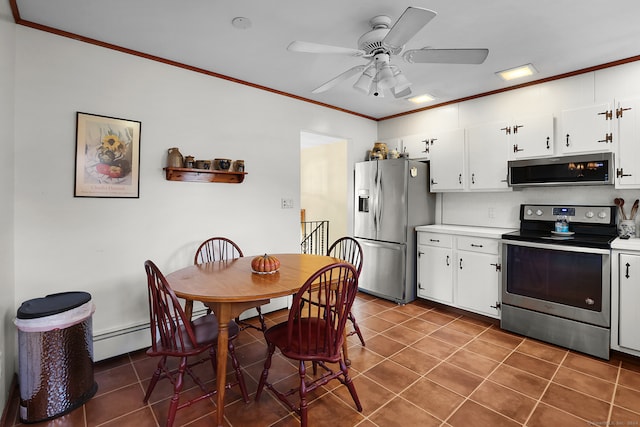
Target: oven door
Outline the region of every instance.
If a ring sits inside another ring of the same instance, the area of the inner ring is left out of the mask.
[[[502,303],[581,322],[606,327],[610,327],[610,250],[530,242],[503,240],[503,263],[504,269],[502,283]]]

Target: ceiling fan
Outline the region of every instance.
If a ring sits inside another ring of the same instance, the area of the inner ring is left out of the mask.
[[[389,89],[397,99],[411,95],[411,84],[397,65],[391,63],[391,57],[401,53],[405,44],[436,16],[436,12],[424,8],[408,7],[391,27],[391,18],[383,15],[373,17],[370,21],[372,29],[358,39],[358,49],[333,46],[309,42],[297,41],[290,43],[287,49],[294,52],[346,55],[368,59],[368,63],[351,68],[313,90],[312,93],[320,93],[328,90],[355,75],[361,74],[353,87],[364,94],[384,97],[383,90]],[[482,64],[489,53],[488,49],[434,49],[427,48],[407,50],[401,55],[407,63],[440,63],[463,64]]]

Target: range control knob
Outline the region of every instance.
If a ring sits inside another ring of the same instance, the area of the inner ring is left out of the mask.
[[[587,211],[585,214],[586,218],[593,218],[594,216],[594,212],[592,211]]]
[[[538,216],[542,216],[543,215],[543,211],[540,209],[539,208],[536,212],[537,217]]]
[[[531,209],[527,209],[526,214],[528,216],[529,216],[533,215],[533,211]]]
[[[602,219],[606,218],[607,216],[607,212],[605,211],[601,211],[598,213],[598,217]]]

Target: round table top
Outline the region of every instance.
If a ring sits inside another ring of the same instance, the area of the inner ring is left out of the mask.
[[[245,302],[273,298],[295,294],[310,276],[324,266],[341,261],[340,259],[327,256],[306,254],[274,254],[282,262],[279,270],[272,274],[261,274],[253,273],[251,269],[251,262],[254,256],[243,257],[224,261],[220,261],[189,266],[171,273],[165,277],[177,296],[181,298],[206,302]]]

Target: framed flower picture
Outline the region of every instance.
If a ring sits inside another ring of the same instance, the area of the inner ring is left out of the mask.
[[[74,197],[139,198],[139,171],[141,122],[78,112],[77,111],[76,131],[75,188]]]

